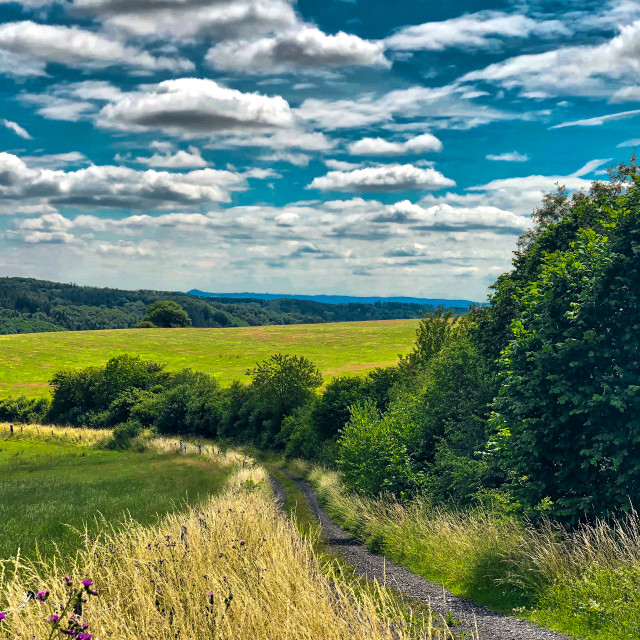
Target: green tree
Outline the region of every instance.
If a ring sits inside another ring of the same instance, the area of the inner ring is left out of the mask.
[[[520,316],[511,323],[512,338],[500,361],[502,388],[493,408],[505,465],[513,474],[514,489],[524,505],[533,510],[541,503],[550,505],[552,515],[570,521],[607,514],[640,503],[640,394],[638,355],[640,347],[640,292],[640,178],[630,171],[625,189],[617,193],[611,206],[611,191],[595,187],[587,197],[577,199],[561,221],[555,224],[561,237],[568,233],[562,226],[573,227],[588,219],[589,224],[578,228],[570,242],[557,243],[565,248],[542,255],[538,275],[529,282],[518,300]]]
[[[348,488],[370,496],[387,491],[402,497],[406,492],[414,492],[416,482],[406,444],[412,438],[406,434],[406,424],[397,413],[389,412],[381,416],[371,399],[362,404],[352,407],[350,420],[345,427],[338,442],[338,465],[343,474],[344,481]]]
[[[191,319],[181,306],[177,302],[169,300],[161,300],[150,305],[142,322],[149,322],[158,327],[165,328],[174,328],[191,326]]]
[[[251,378],[250,390],[252,414],[250,420],[252,427],[251,439],[259,446],[271,446],[284,443],[277,441],[277,436],[285,417],[292,414],[295,410],[313,399],[315,390],[322,385],[322,377],[316,365],[303,356],[296,356],[281,354],[276,354],[246,372]]]

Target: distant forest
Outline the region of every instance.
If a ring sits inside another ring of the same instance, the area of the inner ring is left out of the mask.
[[[148,290],[131,291],[64,284],[26,278],[6,277],[0,279],[0,334],[131,328],[142,320],[149,305],[160,300],[171,300],[180,304],[189,316],[194,327],[230,327],[419,318],[422,313],[433,311],[434,306],[394,302],[329,304],[306,300],[286,299],[269,300],[220,298],[215,297],[201,298],[186,293]],[[466,313],[467,309],[459,308],[455,312]]]

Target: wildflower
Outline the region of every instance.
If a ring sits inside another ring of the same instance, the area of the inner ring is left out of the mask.
[[[240,546],[244,546],[245,545],[245,541],[244,540],[240,540]]]
[[[69,576],[65,576],[63,579],[64,584],[65,582],[65,587],[68,588],[72,585],[72,580]]]
[[[1,612],[0,613],[0,622],[1,622],[6,619],[6,614],[5,614]]]
[[[86,634],[81,632],[76,635],[77,640],[91,640],[92,636],[92,634]]]
[[[36,598],[39,602],[44,602],[48,599],[50,592],[47,590],[42,590],[37,593]]]
[[[54,614],[55,615],[51,615],[47,620],[48,623],[53,624],[57,624],[59,621],[59,616]]]
[[[210,604],[213,604],[214,602],[214,594],[213,592],[209,592],[208,594],[207,592],[207,597]]]
[[[89,587],[93,586],[93,584],[92,580],[88,579],[86,579],[82,581],[82,583],[84,586],[84,587],[88,589]]]

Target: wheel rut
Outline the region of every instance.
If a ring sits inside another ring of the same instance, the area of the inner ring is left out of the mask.
[[[452,629],[456,636],[463,636],[477,629],[480,640],[571,640],[571,636],[564,635],[538,626],[528,621],[506,615],[452,594],[441,585],[435,584],[380,555],[368,551],[357,539],[334,523],[320,504],[316,493],[307,482],[280,467],[272,466],[278,471],[286,475],[295,482],[303,494],[310,509],[320,524],[324,537],[332,550],[342,556],[354,569],[357,576],[375,580],[409,597],[428,604],[434,612],[444,617],[451,614],[462,624]],[[272,480],[279,501],[284,502],[284,490],[281,484]]]

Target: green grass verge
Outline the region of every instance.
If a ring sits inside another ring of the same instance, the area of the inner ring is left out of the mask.
[[[0,559],[14,558],[19,548],[22,557],[35,557],[36,545],[42,555],[51,557],[57,547],[63,555],[73,556],[82,539],[66,525],[81,529],[86,524],[94,531],[106,522],[116,524],[123,521],[125,513],[144,525],[154,522],[157,517],[219,490],[227,479],[228,468],[223,470],[210,460],[170,454],[106,451],[84,446],[14,439],[0,438]]]
[[[432,581],[444,585],[453,593],[505,613],[528,619],[540,625],[575,637],[593,640],[638,640],[640,633],[640,519],[633,517],[616,529],[605,522],[571,533],[562,534],[556,529],[535,529],[515,518],[485,511],[451,512],[412,505],[404,507],[389,501],[369,499],[347,493],[335,474],[300,463],[288,466],[294,473],[307,476],[314,486],[324,507],[335,522],[361,540],[367,546]]]
[[[0,397],[23,394],[33,398],[49,394],[48,383],[55,371],[104,364],[109,358],[126,353],[165,363],[171,371],[187,367],[214,375],[225,385],[234,380],[243,380],[247,369],[277,352],[305,356],[318,365],[326,380],[341,375],[352,375],[369,372],[377,367],[395,364],[399,355],[409,352],[413,345],[418,319],[385,321],[215,329],[140,329],[30,334],[0,336],[0,360],[3,364]]]

